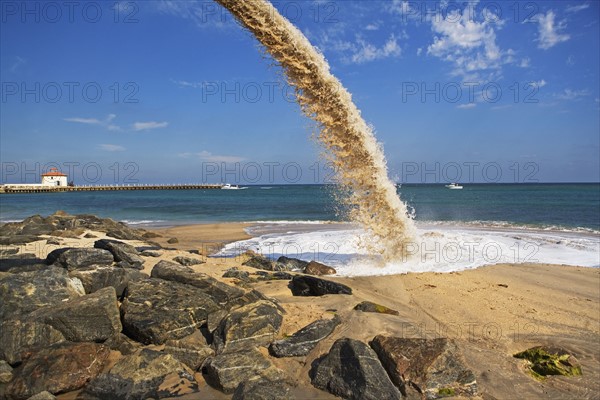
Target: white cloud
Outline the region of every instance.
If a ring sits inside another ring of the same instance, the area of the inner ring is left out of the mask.
[[[237,156],[225,155],[215,155],[210,152],[206,151],[202,151],[197,153],[193,153],[189,152],[181,153],[177,156],[184,158],[197,157],[204,161],[211,162],[215,162],[234,163],[243,161],[245,158]]]
[[[498,20],[489,17],[481,22],[476,21],[469,6],[462,11],[454,9],[447,14],[445,18],[440,15],[432,16],[430,20],[434,38],[433,43],[428,46],[427,53],[455,65],[451,75],[462,76],[465,80],[478,79],[480,73],[485,71],[492,75],[488,77],[496,76],[502,64],[514,61],[514,50],[502,51],[496,43],[496,34],[494,28],[503,26]]]
[[[193,82],[182,80],[175,80],[171,79],[171,83],[172,82],[181,87],[201,88],[202,87],[203,87],[205,83],[203,82]]]
[[[73,117],[71,118],[65,118],[64,120],[69,122],[73,122],[87,124],[93,124],[100,125],[101,121],[95,118],[87,118]]]
[[[351,57],[352,62],[357,63],[362,63],[376,60],[391,57],[396,57],[401,55],[401,49],[397,42],[396,37],[392,34],[383,46],[384,47],[378,48],[372,44],[367,42],[362,39],[358,39],[358,48]]]
[[[524,68],[526,68],[530,67],[530,58],[523,58],[519,64],[519,67]]]
[[[423,50],[422,48],[418,48],[417,51],[417,56],[420,56],[421,55]]]
[[[466,104],[461,104],[456,107],[456,108],[461,109],[470,109],[476,107],[476,104],[474,103],[468,103]]]
[[[167,127],[168,126],[168,122],[160,122],[151,121],[147,122],[135,122],[132,126],[133,130],[138,131],[155,129]]]
[[[78,117],[64,118],[64,121],[84,124],[91,125],[95,125],[104,127],[111,131],[120,131],[121,129],[120,127],[111,123],[116,117],[116,114],[108,114],[104,120],[100,120],[96,118],[86,118]]]
[[[546,86],[547,82],[543,79],[540,80],[535,82],[532,82],[533,84],[537,86],[537,88],[541,88],[545,86]]]
[[[590,7],[589,3],[582,3],[584,4],[573,5],[575,6],[570,6],[566,7],[565,11],[568,13],[575,13],[586,9]]]
[[[555,97],[561,100],[577,100],[590,94],[589,90],[585,89],[581,90],[574,90],[567,88],[561,93],[555,94]]]
[[[368,24],[365,26],[365,30],[370,31],[377,31],[379,29],[379,25],[374,23],[370,23],[372,24]]]
[[[539,42],[538,47],[546,50],[562,42],[564,42],[570,39],[570,35],[561,32],[567,27],[565,20],[556,23],[554,11],[550,10],[546,14],[542,14],[537,17],[539,35],[537,41]]]
[[[111,144],[101,144],[99,145],[100,149],[101,149],[105,151],[114,152],[124,151],[126,150],[123,146]]]

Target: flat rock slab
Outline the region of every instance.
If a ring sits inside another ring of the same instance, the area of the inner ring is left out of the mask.
[[[110,348],[94,343],[62,343],[51,346],[33,354],[14,370],[14,376],[11,382],[6,386],[6,396],[11,399],[26,399],[42,391],[47,391],[53,394],[61,393],[80,389],[90,380],[100,373],[110,353]]]
[[[329,294],[352,294],[352,289],[349,287],[343,284],[306,275],[296,275],[291,281],[289,286],[294,296],[321,296]]]
[[[213,278],[206,274],[196,272],[191,268],[164,260],[157,263],[153,268],[151,272],[151,277],[176,282],[183,283],[195,287],[211,297],[218,303],[225,304],[242,296],[246,293],[243,290],[233,286],[228,285]]]
[[[195,258],[182,256],[178,256],[173,258],[173,260],[183,266],[188,266],[199,265],[205,263],[205,261]]]
[[[116,296],[120,298],[131,281],[137,281],[147,279],[148,275],[135,269],[128,268],[124,268],[102,265],[93,265],[86,268],[69,272],[69,277],[78,278],[82,283],[86,293],[90,294],[106,287],[114,287]]]
[[[93,248],[73,248],[62,251],[63,249],[54,250],[60,253],[54,262],[55,265],[59,265],[70,271],[96,264],[110,265],[115,261],[113,256],[108,250]],[[53,251],[47,257],[47,261],[54,259]]]
[[[120,241],[108,239],[99,239],[94,244],[94,248],[103,249],[109,251],[113,255],[115,262],[124,261],[131,265],[138,267],[142,266],[144,262],[144,259],[140,257],[139,253],[135,247],[126,243]]]
[[[364,343],[353,339],[343,338],[336,341],[331,348],[328,354],[318,361],[311,371],[311,380],[313,385],[318,388],[329,392],[344,399],[357,400],[368,400],[395,399],[400,400],[402,396],[399,390],[393,384],[374,351]]]
[[[228,352],[220,354],[212,358],[208,359],[203,368],[203,372],[206,380],[210,385],[226,393],[233,393],[236,388],[242,383],[254,378],[264,378],[273,381],[283,380],[283,373],[274,367],[270,360],[263,356],[261,352],[255,348],[249,348],[244,350],[236,352]]]
[[[429,399],[460,395],[461,396],[470,397],[477,394],[477,387],[475,375],[466,367],[463,359],[454,341],[444,338],[429,339],[390,337],[377,335],[370,344],[377,354],[392,380],[398,387],[402,388],[409,385]]]
[[[16,320],[8,320],[0,323],[0,359],[6,360],[10,364],[14,365],[22,361],[22,354],[29,351],[46,347],[56,343],[63,342],[66,340],[62,333],[51,326],[38,321]]]
[[[215,342],[219,350],[223,348],[230,350],[252,347],[263,345],[265,346],[272,342],[279,332],[283,319],[283,315],[277,305],[269,301],[261,300],[241,307],[233,311],[221,321],[219,326],[215,332]]]
[[[209,314],[221,309],[211,296],[207,295],[203,290],[190,285],[158,279],[150,278],[142,281],[130,282],[121,309],[123,332],[128,336],[139,342],[146,344],[161,344],[170,339],[179,339],[191,334],[206,321]]]
[[[46,269],[34,272],[29,272],[18,274],[12,274],[0,278],[0,297],[2,300],[0,303],[0,321],[15,318],[31,312],[42,307],[55,304],[59,304],[66,300],[78,297],[84,294],[78,283],[70,278],[64,269],[60,268],[51,267]]]
[[[269,347],[270,354],[277,357],[305,356],[322,340],[331,334],[337,325],[341,322],[340,318],[336,315],[331,319],[326,319],[318,320],[302,328],[291,336],[284,339],[273,342]]]
[[[113,287],[108,287],[99,290],[95,293],[70,300],[63,303],[40,309],[30,314],[30,318],[51,326],[62,333],[67,340],[74,342],[101,342],[120,332],[122,328],[115,291]]]
[[[242,265],[262,270],[273,271],[280,270],[281,267],[266,257],[262,255],[254,253],[251,253],[249,259],[242,263]]]
[[[198,391],[198,387],[191,370],[172,356],[164,353],[147,349],[143,349],[119,360],[108,372],[99,375],[87,385],[78,398],[83,399],[105,399],[124,400],[173,397]]]

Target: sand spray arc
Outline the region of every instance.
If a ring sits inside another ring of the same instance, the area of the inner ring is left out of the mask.
[[[318,123],[319,129],[318,138],[326,150],[326,156],[333,164],[338,172],[337,180],[347,195],[343,197],[350,219],[361,224],[367,231],[371,239],[366,244],[369,250],[380,253],[386,261],[405,260],[415,236],[414,222],[408,215],[406,206],[397,195],[395,186],[388,177],[386,162],[381,146],[375,139],[372,128],[364,121],[350,94],[330,72],[329,66],[323,55],[314,48],[300,30],[278,12],[272,4],[265,0],[214,0],[229,10],[246,29],[250,31],[285,72],[289,84],[294,87],[297,100],[304,114]]]

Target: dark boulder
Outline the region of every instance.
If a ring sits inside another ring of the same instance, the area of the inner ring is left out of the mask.
[[[283,373],[279,370],[256,348],[251,347],[244,350],[235,352],[227,352],[208,359],[203,367],[204,376],[207,382],[212,386],[226,393],[233,393],[236,388],[242,383],[254,378],[264,378],[271,381],[281,381],[284,377]]]
[[[345,285],[335,282],[306,275],[297,275],[290,281],[290,288],[294,296],[321,296],[329,294],[352,294],[352,289]]]
[[[123,328],[123,333],[137,341],[146,344],[163,344],[166,340],[182,338],[192,333],[207,320],[209,314],[221,308],[213,299],[202,290],[190,285],[158,279],[150,278],[142,281],[130,282],[125,294],[121,309]]]
[[[403,391],[410,386],[429,399],[433,399],[453,395],[469,397],[477,394],[477,387],[475,375],[466,366],[455,343],[451,340],[444,338],[429,339],[389,337],[377,335],[370,344],[377,354],[393,382]]]
[[[41,240],[44,238],[34,235],[24,235],[18,234],[16,235],[12,235],[8,236],[0,235],[0,246],[17,245],[22,245]]]
[[[209,357],[215,354],[214,350],[206,344],[206,340],[198,330],[193,334],[178,340],[169,340],[165,343],[164,352],[173,356],[194,371],[198,370],[205,360]]]
[[[307,274],[320,276],[325,275],[331,275],[336,274],[337,271],[333,268],[323,264],[315,261],[311,261],[305,268],[303,273]]]
[[[391,309],[385,306],[381,305],[368,301],[363,301],[355,306],[354,309],[355,310],[364,312],[379,313],[394,315],[399,315],[399,311]]]
[[[262,300],[254,303],[249,304],[234,310],[220,322],[219,328],[215,332],[214,339],[218,349],[234,350],[263,345],[265,346],[272,342],[279,332],[283,319],[282,312],[276,305],[269,301]]]
[[[269,350],[270,354],[277,357],[305,356],[322,340],[332,333],[336,326],[340,324],[340,319],[337,315],[330,319],[324,319],[315,321],[301,329],[292,335],[283,339],[271,343]]]
[[[222,277],[227,278],[234,278],[238,279],[242,281],[249,281],[249,273],[246,271],[241,270],[236,267],[233,267],[227,270],[226,270]]]
[[[178,242],[180,241],[176,238],[174,237],[169,239],[168,238],[167,243],[172,244],[180,243]]]
[[[36,215],[28,218],[21,222],[7,223],[0,227],[0,236],[31,235],[50,235],[55,232],[66,231],[71,231],[76,232],[81,229],[85,229],[102,232],[112,232],[118,239],[129,240],[145,240],[142,236],[145,231],[130,228],[123,223],[114,221],[110,219],[105,219],[92,215],[72,215],[62,212],[58,212],[47,217],[43,217]]]
[[[13,365],[20,363],[22,360],[22,354],[37,349],[47,347],[53,344],[65,341],[65,338],[62,333],[51,326],[38,321],[31,321],[14,319],[0,323],[0,358]]]
[[[193,269],[164,260],[157,263],[153,268],[151,272],[152,277],[170,281],[177,282],[192,286],[200,290],[213,298],[217,302],[222,304],[227,303],[244,295],[244,291],[236,287],[228,285],[215,279],[204,273],[196,273]]]
[[[107,250],[94,248],[72,248],[64,251],[59,254],[54,263],[63,267],[70,271],[91,266],[92,265],[110,265],[113,263],[114,259],[113,255]],[[48,262],[51,258],[51,252],[48,256]]]
[[[288,383],[284,381],[271,381],[259,378],[260,379],[253,379],[240,383],[233,394],[232,400],[292,400],[296,398],[291,394],[292,386]]]
[[[113,287],[118,297],[122,296],[129,283],[129,282],[147,279],[148,275],[135,269],[114,267],[103,265],[93,265],[85,268],[74,270],[69,273],[69,277],[77,278],[81,281],[87,294],[93,293],[105,287]]]
[[[277,271],[273,273],[269,273],[264,271],[257,271],[256,274],[258,276],[257,280],[262,281],[285,280],[290,280],[295,276],[288,272],[282,271]]]
[[[27,253],[20,254],[12,255],[0,258],[0,272],[4,272],[17,273],[38,271],[42,269],[46,269],[47,267],[45,260],[37,258],[35,254]]]
[[[106,287],[92,294],[83,296],[58,304],[40,309],[30,314],[30,318],[51,326],[62,333],[67,340],[74,342],[101,342],[122,331],[122,329],[115,291],[113,287]]]
[[[157,251],[151,250],[145,250],[140,253],[140,254],[145,257],[152,257],[156,258],[161,256],[161,253]]]
[[[135,247],[126,243],[121,242],[116,240],[104,239],[99,239],[94,244],[94,248],[106,250],[110,252],[113,256],[116,262],[123,261],[133,266],[139,267],[144,264],[144,259],[140,257],[139,253]]]
[[[271,271],[278,270],[274,262],[273,262],[266,257],[262,255],[253,252],[249,253],[250,257],[249,259],[242,263],[242,265],[247,266],[258,269],[263,270]]]
[[[190,266],[197,265],[205,263],[205,261],[195,258],[188,257],[182,256],[178,256],[173,258],[173,260],[183,266]]]
[[[125,335],[121,333],[117,333],[111,337],[106,340],[103,344],[113,350],[119,351],[123,355],[127,355],[135,353],[136,351],[140,349],[140,344],[132,340]]]
[[[343,338],[336,341],[331,348],[328,354],[316,361],[311,372],[311,381],[314,386],[343,398],[353,400],[366,400],[395,399],[400,400],[402,396],[399,390],[394,385],[379,361],[375,352],[367,345],[362,342],[353,339]]]
[[[36,272],[28,272],[17,274],[10,274],[0,278],[0,297],[2,300],[0,303],[0,321],[12,318],[19,318],[22,314],[27,314],[39,308],[50,305],[59,304],[66,300],[78,297],[84,294],[80,281],[69,278],[65,270],[61,268],[50,267]]]
[[[106,399],[123,400],[176,397],[186,393],[199,391],[192,371],[169,354],[148,349],[143,349],[121,359],[106,373],[100,374],[88,384],[78,398],[85,399]]]
[[[85,384],[100,373],[110,353],[109,347],[94,343],[60,343],[34,353],[28,358],[19,367],[14,370],[14,376],[11,382],[6,387],[6,394],[9,399],[26,399],[33,395],[43,391],[47,391],[53,394],[68,392],[82,388]]]
[[[279,266],[279,270],[294,271],[303,271],[309,263],[306,261],[294,258],[290,258],[285,256],[280,256],[276,261]]]

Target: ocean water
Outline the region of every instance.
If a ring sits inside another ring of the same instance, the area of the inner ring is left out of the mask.
[[[343,222],[343,214],[334,200],[334,187],[322,185],[252,186],[243,190],[74,192],[70,193],[0,195],[0,222],[20,220],[34,214],[48,215],[60,209],[72,213],[88,213],[123,221],[135,226],[165,226],[209,222],[256,222],[250,232],[255,238],[230,244],[221,251],[220,256],[233,256],[249,248],[260,251],[274,258],[283,255],[321,261],[336,267],[340,275],[364,275],[398,273],[413,271],[455,271],[504,262],[537,262],[595,267],[600,266],[600,184],[470,184],[459,190],[450,190],[441,185],[403,185],[398,191],[413,213],[418,227],[418,238],[413,245],[411,258],[385,265],[379,257],[365,253],[360,244],[366,234],[357,226]]]

